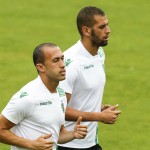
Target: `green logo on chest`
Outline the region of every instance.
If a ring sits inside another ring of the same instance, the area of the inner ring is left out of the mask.
[[[29,95],[27,92],[21,92],[20,97],[21,98]]]
[[[65,65],[66,67],[73,61],[71,59],[67,59],[66,61],[65,59]]]

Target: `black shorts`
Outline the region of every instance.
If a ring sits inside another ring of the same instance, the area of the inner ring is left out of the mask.
[[[97,144],[97,145],[87,148],[72,148],[59,146],[58,145],[57,150],[102,150],[101,146]]]

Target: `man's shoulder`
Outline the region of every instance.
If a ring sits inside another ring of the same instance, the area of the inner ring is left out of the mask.
[[[67,66],[71,63],[75,61],[79,56],[80,54],[80,48],[78,42],[72,46],[65,51],[64,53],[65,61],[65,65]]]
[[[34,97],[33,95],[35,95],[35,90],[37,94],[39,92],[37,91],[39,86],[38,85],[38,78],[36,78],[36,79],[29,82],[20,89],[14,96],[19,97],[17,98],[31,97],[33,96]]]
[[[79,42],[76,43],[70,47],[66,50],[64,52],[65,57],[66,57],[70,56],[71,53],[71,56],[76,55],[74,54],[78,54],[79,46]]]

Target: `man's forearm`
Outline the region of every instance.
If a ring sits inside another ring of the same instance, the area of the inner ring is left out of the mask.
[[[65,117],[66,121],[77,121],[78,117],[82,116],[80,117],[82,117],[82,121],[100,121],[101,119],[101,112],[83,112],[70,107],[67,107],[66,112],[66,113]]]
[[[58,141],[59,144],[63,144],[68,142],[74,140],[75,138],[72,131],[69,131],[67,130],[63,127],[60,132],[59,136]]]
[[[26,139],[22,138],[17,136],[10,131],[8,130],[0,130],[0,142],[11,145],[16,146],[27,148],[31,149],[32,148],[31,143],[33,141]]]
[[[70,107],[67,107],[66,112],[66,120],[69,121],[76,121],[80,115],[82,117],[82,121],[95,121],[102,122],[106,124],[112,124],[116,122],[118,116],[121,112],[122,111],[118,110],[117,111],[118,105],[114,105],[116,106],[111,106],[107,108],[101,112],[84,112],[74,109]]]

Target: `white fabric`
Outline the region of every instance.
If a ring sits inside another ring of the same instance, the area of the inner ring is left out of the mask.
[[[12,130],[15,134],[21,137],[28,139],[34,140],[43,135],[52,133],[52,139],[54,140],[55,144],[53,149],[55,150],[58,138],[61,125],[63,125],[65,120],[64,115],[66,107],[67,102],[65,94],[61,88],[57,87],[57,93],[50,93],[41,80],[40,77],[39,77],[34,80],[30,82],[26,85],[18,92],[14,95],[2,112],[2,113],[7,119],[16,124],[16,125]],[[11,149],[14,150],[25,150],[27,149],[23,148],[12,146]]]
[[[69,49],[66,51],[64,53],[66,65],[66,80],[60,82],[60,86],[63,88],[66,93],[68,93],[72,94],[71,98],[68,104],[68,106],[86,112],[100,112],[101,105],[104,87],[106,78],[105,80],[104,64],[105,56],[102,48],[99,48],[98,54],[94,56],[91,55],[84,47],[80,41],[79,41]],[[88,126],[88,133],[86,138],[81,140],[77,139],[65,144],[62,144],[61,146],[77,148],[87,148],[93,146],[98,143],[97,135],[98,123],[96,122],[84,122],[82,123]],[[66,121],[65,125],[66,129],[71,130],[72,130],[75,124],[75,122],[70,122]]]

